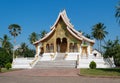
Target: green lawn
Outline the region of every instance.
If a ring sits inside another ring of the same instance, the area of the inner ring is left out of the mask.
[[[18,70],[20,69],[11,69],[7,70],[6,68],[2,68],[2,73],[13,71]]]
[[[87,76],[109,76],[116,77],[120,77],[120,68],[110,68],[102,69],[104,68],[99,68],[97,69],[80,69],[80,75]]]
[[[2,68],[2,73],[12,71],[12,69],[7,70],[6,68]]]

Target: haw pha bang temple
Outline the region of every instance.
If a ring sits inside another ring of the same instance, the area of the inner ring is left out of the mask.
[[[108,58],[109,59],[103,59],[103,58],[100,52],[96,50],[93,50],[93,46],[95,42],[95,41],[88,38],[83,35],[82,36],[82,32],[78,32],[70,22],[69,18],[68,18],[65,10],[61,11],[63,12],[60,12],[55,22],[51,28],[50,32],[46,34],[43,38],[35,42],[34,43],[34,44],[36,48],[36,53],[35,57],[31,58],[17,58],[13,60],[12,68],[29,68],[27,69],[36,68],[72,68],[89,68],[89,65],[91,61],[92,61],[96,62],[97,66],[97,68],[106,68],[115,67],[113,60]]]

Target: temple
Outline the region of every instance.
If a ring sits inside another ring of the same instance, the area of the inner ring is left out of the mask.
[[[67,68],[89,68],[89,65],[91,61],[92,61],[96,62],[97,66],[97,68],[108,68],[115,67],[114,64],[113,60],[108,58],[109,59],[103,59],[103,57],[100,52],[94,49],[93,50],[93,46],[95,42],[95,41],[85,37],[81,32],[78,32],[70,22],[70,21],[68,18],[65,10],[61,11],[58,16],[56,21],[55,22],[52,27],[50,27],[51,31],[44,36],[44,37],[39,40],[35,42],[34,43],[34,44],[36,48],[36,52],[35,57],[28,59],[30,58],[18,58],[14,59],[12,64],[12,68],[29,68],[27,69],[36,68]]]
[[[46,37],[44,37],[38,41],[34,42],[34,44],[36,47],[36,54],[52,53],[79,53],[80,55],[87,56],[91,54],[92,54],[92,48],[95,42],[94,40],[89,39],[86,37],[82,35],[82,32],[78,32],[70,22],[70,21],[67,15],[65,10],[61,11],[63,12],[60,12],[57,18],[57,19],[53,25],[50,29],[52,30],[44,36]]]

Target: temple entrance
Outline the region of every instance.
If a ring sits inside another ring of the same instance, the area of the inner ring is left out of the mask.
[[[62,53],[66,52],[67,48],[67,39],[65,38],[59,39],[61,38],[57,38],[56,40],[57,52],[61,52]]]
[[[67,48],[67,39],[65,38],[62,39],[61,47],[59,48],[61,48],[60,51],[61,52],[63,53],[66,52]]]
[[[60,51],[61,40],[62,39],[58,38],[56,40],[57,52],[61,52]]]

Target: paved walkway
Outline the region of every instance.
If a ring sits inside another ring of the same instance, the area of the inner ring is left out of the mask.
[[[0,73],[0,83],[120,83],[120,79],[118,78],[104,78],[90,77],[78,76],[79,70],[77,69],[31,69],[29,70],[20,70],[4,73]]]
[[[5,73],[1,73],[0,76],[78,76],[79,73],[79,69],[28,69],[24,70],[19,70]]]

